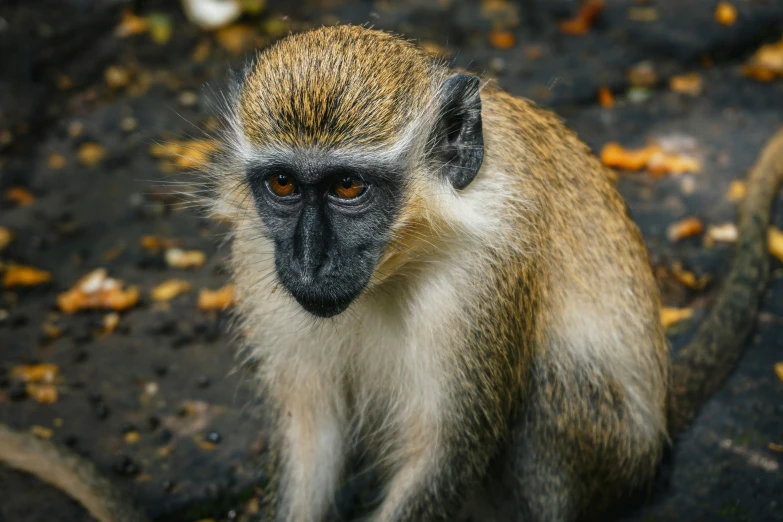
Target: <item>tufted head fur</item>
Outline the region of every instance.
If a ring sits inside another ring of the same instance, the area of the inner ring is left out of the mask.
[[[258,145],[285,147],[324,147],[347,146],[378,147],[395,143],[409,122],[420,113],[430,98],[433,75],[439,66],[432,58],[410,43],[393,35],[356,26],[339,26],[323,28],[289,37],[266,49],[251,66],[243,85],[239,102],[243,128],[249,140]]]

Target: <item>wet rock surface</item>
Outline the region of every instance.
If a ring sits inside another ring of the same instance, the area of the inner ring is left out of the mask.
[[[120,484],[128,488],[151,515],[167,520],[252,518],[252,505],[235,496],[264,484],[259,471],[264,437],[255,413],[261,407],[251,393],[252,369],[240,366],[225,314],[198,310],[197,290],[225,285],[226,225],[206,218],[171,194],[194,179],[188,172],[168,173],[171,167],[149,153],[154,143],[198,137],[212,126],[209,98],[224,85],[227,66],[244,64],[244,52],[232,53],[219,33],[205,33],[186,23],[177,2],[148,1],[50,2],[0,4],[0,44],[19,53],[4,53],[0,84],[0,131],[7,132],[0,146],[0,190],[22,185],[36,197],[30,206],[0,201],[0,223],[16,237],[0,254],[2,260],[34,266],[52,273],[52,283],[29,289],[3,290],[0,306],[0,420],[18,428],[41,427],[52,430],[52,439],[87,455]],[[728,246],[706,249],[699,237],[672,243],[666,238],[667,225],[692,215],[709,225],[734,221],[736,204],[725,197],[731,180],[742,179],[767,137],[783,123],[783,79],[763,84],[741,75],[740,64],[762,44],[783,37],[783,3],[737,0],[737,22],[727,27],[714,21],[714,3],[691,0],[649,2],[611,1],[586,36],[568,36],[558,31],[558,22],[576,12],[577,2],[528,0],[491,9],[484,4],[442,0],[437,2],[268,2],[262,15],[241,21],[253,30],[252,43],[263,45],[288,32],[327,23],[371,23],[449,52],[454,64],[495,78],[504,88],[554,109],[596,152],[609,140],[640,147],[651,137],[686,137],[694,142],[704,166],[699,174],[655,178],[643,173],[621,175],[618,184],[645,238],[655,267],[681,262],[691,272],[712,275],[716,282],[699,291],[662,284],[667,305],[694,307],[694,319],[671,330],[674,349],[682,345],[710,305],[731,257]],[[677,446],[672,484],[663,497],[628,521],[783,521],[783,455],[768,444],[783,444],[783,384],[772,369],[783,357],[783,266],[776,260],[758,326],[738,369]],[[99,266],[141,291],[142,303],[121,315],[119,325],[110,335],[99,331],[104,312],[52,316],[57,294]],[[91,521],[78,505],[33,478],[0,468],[0,521]],[[38,403],[8,377],[12,367],[47,361],[60,366],[59,399],[53,404]],[[170,238],[206,254],[206,265],[193,271],[168,267],[164,258],[139,244],[145,235]],[[155,43],[147,33],[120,39],[115,32],[125,9],[167,17],[173,33],[165,44]],[[188,279],[193,289],[163,305],[148,297],[154,286],[173,278]],[[672,75],[695,72],[703,76],[703,93],[694,97],[670,91],[668,81]],[[631,89],[629,70],[647,60],[656,77],[645,89]],[[91,167],[78,153],[85,143],[98,143],[104,156]],[[106,84],[107,67],[123,67],[131,78],[121,87]],[[515,43],[508,49],[493,48],[489,34],[498,30],[512,32]],[[610,110],[597,103],[601,86],[613,91],[616,104]],[[43,325],[54,320],[64,332],[54,340],[43,335]],[[774,224],[783,229],[783,205],[778,205]],[[64,165],[53,169],[52,154],[64,157]]]

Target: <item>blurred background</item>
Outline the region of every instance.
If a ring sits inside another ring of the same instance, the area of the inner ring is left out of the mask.
[[[711,303],[730,258],[736,208],[744,193],[744,176],[767,137],[783,124],[783,0],[760,0],[480,0],[285,0],[3,0],[0,4],[0,384],[0,420],[72,448],[94,460],[110,477],[131,489],[147,511],[162,520],[256,520],[265,478],[258,473],[266,446],[248,380],[253,368],[236,360],[231,336],[227,334],[232,292],[225,269],[227,222],[205,215],[186,198],[196,190],[193,171],[217,145],[210,137],[221,125],[210,101],[225,89],[230,67],[241,67],[255,51],[294,31],[335,23],[368,24],[402,34],[428,49],[558,113],[617,173],[617,183],[645,237],[666,304],[662,317],[675,349],[685,342]],[[677,447],[672,487],[658,502],[628,521],[783,521],[783,205],[779,205],[770,239],[773,273],[756,332],[737,371]],[[30,477],[0,468],[0,521],[91,521],[79,506]]]

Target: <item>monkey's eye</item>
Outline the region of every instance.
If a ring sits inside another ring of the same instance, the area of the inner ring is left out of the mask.
[[[286,197],[298,192],[297,188],[292,178],[284,174],[277,174],[279,175],[274,175],[267,179],[267,184],[270,190],[276,195],[280,197]]]
[[[346,176],[338,180],[332,187],[332,191],[334,195],[341,199],[353,199],[358,197],[364,193],[366,189],[366,186],[362,180],[358,178],[350,176]]]

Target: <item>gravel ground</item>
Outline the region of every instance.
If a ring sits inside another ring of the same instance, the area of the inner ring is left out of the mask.
[[[16,239],[0,253],[0,261],[27,264],[53,273],[53,282],[28,289],[4,290],[0,297],[0,420],[19,428],[46,427],[54,439],[87,455],[118,482],[129,488],[148,512],[162,520],[252,520],[257,497],[263,496],[263,478],[256,473],[265,450],[249,380],[252,370],[236,359],[226,313],[201,312],[196,305],[198,289],[225,285],[225,225],[205,218],[172,193],[171,181],[188,183],[193,176],[150,154],[152,144],[199,137],[214,125],[209,100],[222,87],[229,65],[242,65],[246,51],[287,33],[326,23],[365,23],[395,31],[450,54],[456,64],[496,78],[504,88],[554,109],[596,151],[611,140],[634,148],[657,136],[691,141],[704,166],[699,174],[656,178],[644,173],[622,174],[618,184],[646,239],[654,266],[670,267],[677,262],[695,274],[708,274],[718,283],[693,291],[663,275],[660,282],[667,305],[694,308],[694,320],[678,324],[670,331],[674,349],[682,345],[711,303],[730,259],[728,247],[705,248],[701,236],[671,244],[665,228],[684,217],[697,216],[707,225],[734,221],[736,204],[725,197],[731,181],[743,178],[766,138],[783,123],[783,80],[759,83],[742,75],[741,64],[761,45],[783,36],[783,1],[734,1],[739,15],[733,26],[720,25],[713,17],[716,2],[704,0],[611,1],[586,36],[563,36],[557,24],[577,11],[575,1],[463,2],[448,0],[267,2],[263,13],[241,20],[246,29],[205,34],[185,21],[176,2],[111,0],[40,0],[34,3],[8,0],[0,6],[0,190],[23,186],[36,197],[30,206],[0,201],[0,225],[13,231]],[[783,455],[774,444],[783,444],[783,384],[772,369],[783,357],[783,266],[774,260],[773,275],[747,355],[677,447],[673,480],[667,493],[628,521],[783,521]],[[141,288],[142,303],[121,316],[118,328],[111,334],[100,333],[104,312],[54,317],[56,295],[89,271],[102,267],[112,276]],[[0,468],[0,521],[91,521],[78,505],[28,476]],[[14,366],[41,362],[56,363],[61,371],[56,403],[38,403],[9,376]],[[139,244],[145,234],[169,238],[206,253],[206,264],[198,270],[174,269]],[[150,31],[122,39],[114,33],[124,10],[131,9],[173,30],[167,43],[156,43]],[[164,305],[149,298],[150,289],[170,278],[188,279],[194,289]],[[696,72],[703,78],[704,91],[693,97],[669,89],[670,76]],[[630,90],[629,71],[645,60],[656,74],[648,88]],[[602,86],[614,93],[614,108],[601,107],[597,93]],[[515,37],[512,46],[503,49],[490,35],[508,31]],[[47,321],[65,330],[59,338],[47,340],[42,328]],[[86,152],[94,142],[104,156],[90,167]],[[783,229],[783,212],[778,211],[774,223]]]

